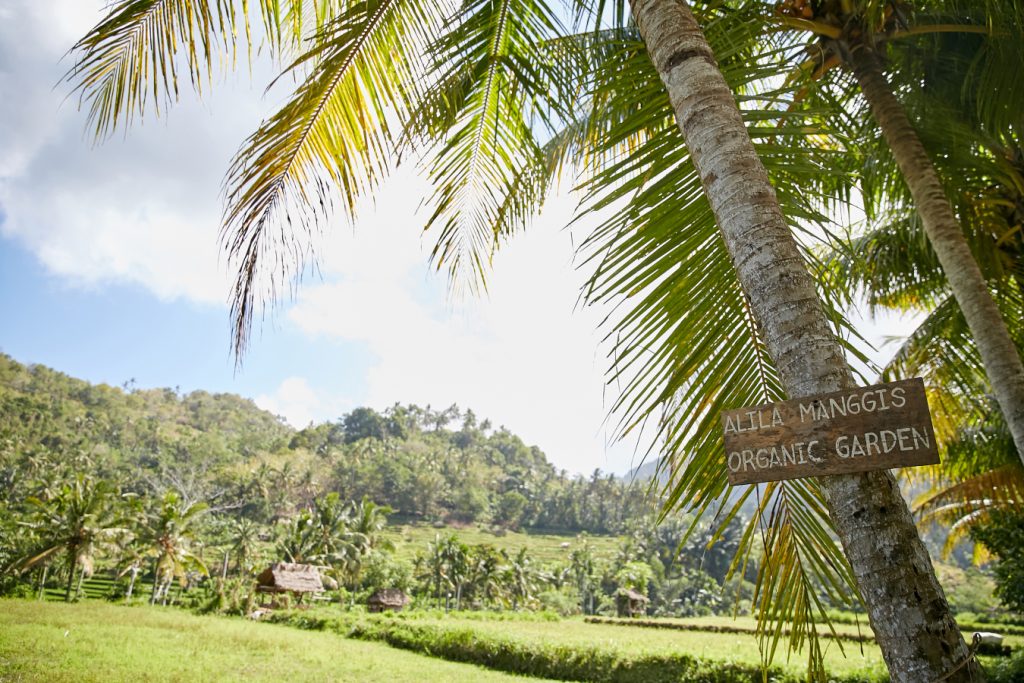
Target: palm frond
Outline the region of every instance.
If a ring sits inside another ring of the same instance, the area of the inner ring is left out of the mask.
[[[555,130],[568,110],[569,92],[575,71],[569,65],[573,57],[570,44],[556,40],[566,33],[558,16],[547,4],[521,0],[474,0],[464,3],[449,29],[432,47],[433,61],[431,95],[424,100],[414,118],[414,138],[422,131],[433,131],[434,144],[428,146],[426,169],[434,188],[426,229],[438,231],[430,258],[437,268],[446,270],[455,286],[484,287],[490,259],[497,245],[495,225],[508,216],[506,197],[510,189],[525,179],[527,170],[543,162],[542,136]]]
[[[88,108],[88,118],[97,137],[107,136],[118,126],[144,114],[147,106],[152,106],[156,113],[176,102],[180,94],[180,81],[187,79],[198,93],[210,82],[218,61],[235,59],[236,36],[241,26],[250,38],[248,1],[238,8],[234,0],[116,0],[111,3],[105,18],[74,45],[75,64],[65,76],[78,94],[80,103]],[[277,0],[255,0],[264,31],[270,38],[280,35],[281,3]]]
[[[245,347],[256,311],[267,301],[276,301],[284,284],[296,280],[312,262],[311,242],[314,235],[333,215],[336,202],[350,218],[358,198],[374,187],[390,166],[394,144],[391,119],[405,116],[416,96],[417,82],[424,70],[423,56],[446,14],[446,4],[419,0],[369,0],[350,4],[310,41],[310,48],[286,71],[300,77],[301,84],[290,100],[247,140],[228,169],[223,239],[230,259],[238,268],[232,303],[235,349],[239,358]]]
[[[640,43],[628,45],[632,59],[618,61],[601,92],[609,93],[606,108],[630,113],[591,123],[602,131],[592,155],[607,159],[584,183],[584,211],[612,210],[614,214],[595,229],[583,246],[594,274],[584,295],[587,303],[616,306],[608,337],[612,344],[613,364],[607,382],[617,385],[620,397],[611,409],[619,417],[618,432],[625,435],[650,425],[664,454],[666,510],[682,508],[701,514],[718,510],[720,530],[736,517],[744,500],[759,494],[758,513],[747,525],[734,571],[763,549],[757,599],[764,655],[771,660],[781,641],[784,622],[795,624],[789,647],[794,651],[806,648],[810,669],[816,677],[823,673],[816,621],[827,620],[819,589],[839,602],[854,600],[853,577],[832,532],[822,497],[813,481],[782,482],[763,487],[748,487],[735,503],[726,484],[722,438],[717,419],[723,409],[780,400],[785,394],[750,312],[665,94]],[[704,27],[731,85],[743,94],[741,101],[752,137],[771,176],[783,209],[806,238],[831,230],[819,207],[811,179],[824,173],[835,146],[807,143],[819,131],[804,118],[785,113],[788,92],[763,90],[759,100],[753,84],[774,70],[775,52],[762,53],[763,64],[753,60],[741,33],[763,30],[762,24],[741,15],[726,15]],[[848,330],[837,310],[830,313],[839,330]],[[813,270],[823,267],[807,252]],[[821,227],[809,232],[808,223]]]
[[[1019,509],[1024,503],[1024,470],[1018,462],[1013,462],[952,484],[941,484],[918,498],[914,504],[914,510],[921,524],[936,523],[948,529],[942,555],[947,556],[957,544],[968,538],[971,528],[988,520],[992,511],[1006,508]]]

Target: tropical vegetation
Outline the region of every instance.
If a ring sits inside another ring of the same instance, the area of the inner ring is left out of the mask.
[[[513,0],[472,0],[458,5],[397,0],[362,3],[148,2],[114,2],[105,19],[76,46],[76,65],[69,74],[100,135],[178,97],[178,69],[202,88],[220,57],[265,44],[298,84],[285,105],[244,142],[226,178],[225,248],[238,273],[232,310],[239,355],[261,308],[307,268],[313,236],[337,210],[351,218],[358,197],[372,191],[399,159],[415,159],[433,185],[427,228],[437,239],[432,259],[461,286],[483,287],[491,253],[526,224],[559,177],[573,177],[582,191],[581,214],[599,212],[600,220],[581,250],[595,272],[583,300],[616,304],[610,377],[624,388],[614,408],[624,434],[654,423],[666,473],[665,510],[683,506],[699,514],[720,508],[717,540],[755,498],[728,572],[740,579],[756,561],[756,595],[766,661],[774,657],[785,622],[794,623],[793,650],[806,644],[811,675],[823,677],[818,624],[831,604],[864,602],[894,679],[979,676],[955,624],[944,608],[925,615],[920,604],[944,605],[942,591],[893,476],[883,473],[775,483],[729,498],[720,462],[721,438],[715,426],[721,409],[853,387],[851,330],[838,310],[843,294],[811,273],[828,267],[792,236],[829,233],[828,212],[861,196],[871,220],[888,201],[908,210],[908,193],[941,269],[931,267],[960,304],[984,375],[1019,455],[1024,455],[1024,368],[995,296],[968,245],[973,225],[955,210],[909,112],[929,68],[940,73],[936,34],[970,34],[957,45],[970,67],[950,83],[972,133],[991,137],[968,148],[978,158],[998,156],[1018,129],[1016,89],[991,87],[1020,67],[1021,6],[1012,0],[984,3],[827,0],[769,5],[757,2],[701,2],[694,12],[676,0],[550,3]],[[467,576],[490,577],[496,565],[483,549],[473,558],[451,543],[432,549],[460,603]],[[858,159],[869,122],[877,123],[887,144],[877,175],[840,172]],[[527,506],[511,491],[504,491],[498,518],[507,521]],[[480,514],[481,500],[456,500],[461,514]],[[577,570],[580,594],[592,593],[590,574]],[[337,556],[320,543],[312,553]],[[907,279],[921,280],[915,264]]]

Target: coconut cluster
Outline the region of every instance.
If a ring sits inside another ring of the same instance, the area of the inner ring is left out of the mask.
[[[776,13],[786,16],[807,19],[813,19],[815,15],[811,0],[784,0],[775,6]]]

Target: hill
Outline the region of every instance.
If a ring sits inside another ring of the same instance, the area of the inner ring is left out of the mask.
[[[493,523],[505,528],[533,527],[562,532],[618,533],[651,509],[641,486],[631,487],[597,471],[589,478],[569,477],[555,468],[540,449],[467,410],[395,405],[381,412],[363,407],[330,421],[297,431],[244,397],[200,391],[183,394],[168,388],[146,389],[93,384],[40,365],[24,365],[0,353],[0,477],[9,503],[14,504],[27,492],[19,488],[44,471],[57,478],[85,472],[101,478],[124,481],[126,492],[144,496],[175,489],[187,499],[204,501],[215,507],[236,509],[245,516],[265,523],[308,508],[316,496],[333,490],[346,500],[368,499],[389,507],[404,521],[449,522],[454,524]]]

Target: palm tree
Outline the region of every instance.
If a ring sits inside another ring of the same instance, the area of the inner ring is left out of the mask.
[[[513,556],[507,558],[508,563],[506,568],[504,582],[512,602],[512,608],[516,611],[521,605],[526,605],[533,600],[536,587],[537,574],[531,565],[531,560],[527,553],[527,548],[523,547]]]
[[[1020,34],[1024,24],[1024,8],[1014,1],[982,3],[932,2],[916,13],[914,26],[910,26],[901,3],[872,0],[849,1],[831,0],[816,4],[813,17],[794,19],[783,16],[779,20],[818,36],[818,49],[808,71],[819,77],[832,66],[842,66],[852,74],[905,181],[925,233],[973,335],[998,402],[1005,415],[1020,459],[1024,464],[1024,364],[966,238],[929,153],[885,73],[886,49],[893,40],[907,36],[954,31],[991,34],[976,52],[971,78],[990,87],[999,76],[994,71],[1012,72],[1024,66],[1024,51],[1020,50]],[[1005,92],[989,92],[969,105],[992,110],[1020,106],[1019,96],[1012,87]],[[1007,123],[1005,113],[994,116],[1000,125]]]
[[[596,564],[590,546],[584,541],[582,545],[571,552],[569,562],[569,569],[580,597],[580,606],[583,614],[592,614],[594,609],[593,599],[596,588],[595,582]]]
[[[417,554],[414,563],[414,571],[417,579],[432,587],[435,599],[435,605],[440,607],[441,590],[445,577],[445,559],[441,552],[442,546],[440,535],[435,535],[435,540],[429,543],[426,554]]]
[[[624,379],[623,432],[654,418],[667,449],[676,454],[671,502],[707,510],[726,490],[716,423],[719,409],[852,387],[853,380],[832,326],[842,323],[816,289],[777,202],[781,199],[797,218],[819,219],[799,180],[825,169],[826,151],[814,148],[795,155],[785,143],[806,138],[795,125],[758,133],[777,182],[773,191],[719,66],[749,96],[751,83],[769,74],[756,60],[755,23],[721,6],[707,12],[709,33],[722,40],[719,64],[687,7],[672,0],[636,1],[630,6],[647,51],[620,6],[616,27],[568,36],[554,8],[539,0],[470,0],[453,13],[446,3],[382,0],[343,6],[315,3],[311,16],[297,3],[258,2],[270,48],[302,52],[292,66],[301,83],[290,101],[247,140],[228,173],[225,245],[238,270],[233,307],[236,349],[243,352],[256,310],[282,286],[281,274],[299,275],[307,264],[303,237],[321,225],[334,204],[349,209],[390,168],[394,146],[425,148],[424,163],[435,188],[429,225],[439,237],[433,260],[469,288],[481,287],[492,250],[525,223],[563,167],[579,162],[594,209],[634,193],[629,207],[596,230],[587,244],[599,269],[586,298],[624,302],[612,378]],[[815,584],[843,599],[856,578],[894,676],[940,676],[967,654],[892,476],[876,473],[767,486],[759,510],[769,520],[760,607],[763,624],[775,618],[774,643],[782,636],[781,618],[801,618],[794,648],[811,636],[811,666],[821,662],[812,613],[825,614]],[[73,73],[100,135],[141,108],[177,97],[174,54],[180,50],[194,83],[204,83],[221,37],[230,45],[245,14],[195,0],[169,5],[116,2],[107,18],[78,44],[82,57]],[[768,113],[747,110],[748,123],[781,117],[770,103]],[[847,550],[848,565],[829,534],[829,518]],[[746,528],[744,547],[750,550],[757,539],[757,521]],[[150,77],[135,65],[152,62],[169,65]],[[582,14],[605,7],[581,1]],[[886,553],[877,553],[879,535],[884,535]],[[262,289],[261,273],[273,274]]]
[[[436,571],[435,582],[436,590],[439,598],[441,586],[444,584],[455,591],[455,610],[461,609],[462,594],[470,572],[469,549],[466,545],[459,541],[456,535],[450,534],[443,539],[437,538],[431,547],[432,569]]]
[[[472,596],[474,602],[478,601],[481,605],[486,606],[500,599],[504,593],[502,560],[506,558],[495,547],[485,544],[472,546],[467,554],[467,574],[465,583]]]
[[[175,578],[184,585],[189,571],[196,571],[206,576],[208,572],[204,564],[192,550],[196,535],[196,523],[208,506],[203,502],[187,503],[175,491],[167,491],[147,515],[143,537],[150,547],[154,558],[154,585],[150,601],[152,605],[162,598],[166,603],[167,593]]]
[[[387,516],[393,512],[392,507],[379,505],[364,497],[360,502],[352,504],[350,514],[351,530],[365,537],[368,550],[394,550],[394,545],[382,534],[387,526]]]
[[[277,553],[289,562],[298,563],[303,563],[308,561],[317,554],[318,542],[315,526],[312,516],[308,511],[303,511],[292,519],[287,521],[279,528],[276,549]]]
[[[630,5],[651,59],[667,89],[679,125],[728,248],[739,279],[770,356],[789,395],[796,397],[854,387],[853,377],[765,171],[753,147],[737,105],[695,18],[685,4],[662,0],[633,0]],[[842,543],[893,680],[918,680],[942,677],[968,659],[967,647],[948,609],[935,615],[922,609],[922,605],[946,605],[942,590],[893,476],[886,471],[829,477],[817,480],[828,512]],[[963,680],[977,672],[977,665],[969,663],[960,669]],[[762,604],[761,620],[771,616]],[[777,533],[775,524],[768,532],[769,539]]]
[[[27,502],[35,509],[35,520],[29,523],[41,535],[40,548],[15,563],[14,568],[24,572],[41,564],[48,565],[51,560],[62,553],[66,556],[68,569],[65,600],[69,602],[73,599],[77,569],[81,567],[81,579],[91,574],[94,556],[98,549],[113,544],[117,539],[126,535],[117,505],[117,492],[109,482],[79,475],[58,489],[53,497],[45,499],[30,497]]]
[[[231,521],[229,532],[232,539],[231,551],[234,555],[236,570],[243,574],[249,571],[257,548],[261,531],[261,526],[248,518],[243,517]]]
[[[897,170],[885,144],[864,139],[858,166],[863,169],[871,225],[832,255],[830,267],[834,283],[852,296],[863,291],[871,308],[924,311],[929,315],[901,346],[882,374],[885,379],[924,376],[932,399],[942,408],[937,414],[938,435],[943,446],[943,465],[934,468],[939,481],[914,504],[923,524],[939,520],[948,531],[946,552],[965,537],[970,527],[987,516],[987,509],[1019,498],[1019,483],[1023,470],[1002,411],[989,397],[985,368],[970,329],[911,206],[904,185],[888,181]],[[984,119],[984,110],[977,105],[986,81],[978,76],[977,61],[989,41],[987,36],[941,33],[933,35],[934,45],[896,51],[894,78],[911,81],[900,88],[902,104],[917,125],[921,142],[930,153],[978,265],[1006,320],[1024,318],[1024,156],[1020,120],[992,128]],[[1024,339],[1017,328],[1011,330],[1017,350],[1024,349]],[[924,79],[902,74],[911,61]],[[871,137],[874,126],[864,126],[864,132]]]

